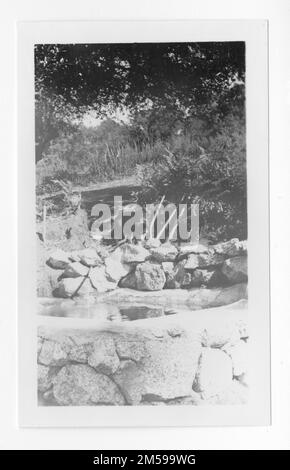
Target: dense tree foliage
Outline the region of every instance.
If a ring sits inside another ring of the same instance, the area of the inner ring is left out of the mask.
[[[38,191],[52,189],[54,178],[66,179],[80,184],[96,181],[112,179],[137,173],[142,177],[143,188],[138,199],[143,202],[156,201],[165,195],[167,201],[179,201],[198,202],[201,210],[201,224],[205,232],[217,239],[233,236],[246,237],[247,226],[246,213],[246,161],[245,126],[245,51],[243,42],[216,43],[104,44],[35,45],[36,148]],[[77,123],[91,109],[104,120],[99,127],[89,129]],[[130,118],[125,122],[116,122],[107,116],[115,113],[117,109],[125,111]]]

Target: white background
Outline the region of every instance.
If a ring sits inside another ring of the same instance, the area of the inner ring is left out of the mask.
[[[290,200],[289,116],[290,98],[289,50],[290,2],[281,0],[220,1],[148,0],[143,3],[132,0],[112,1],[84,0],[77,2],[70,0],[51,0],[45,4],[35,0],[17,1],[10,0],[1,10],[0,30],[1,38],[1,138],[1,217],[1,265],[0,328],[0,449],[55,449],[59,448],[108,449],[171,449],[290,448],[290,318],[289,299],[290,295],[288,270],[290,230],[288,219]],[[16,422],[16,355],[17,351],[16,336],[16,132],[16,87],[15,70],[16,20],[83,20],[106,19],[269,19],[270,48],[270,180],[271,202],[271,259],[272,281],[272,427],[218,428],[104,429],[18,429]]]

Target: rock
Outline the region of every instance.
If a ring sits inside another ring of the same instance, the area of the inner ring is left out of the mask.
[[[127,346],[123,337],[122,339],[123,345],[121,350],[126,357],[133,358],[121,362],[121,366],[114,375],[114,381],[118,384],[128,403],[135,405],[143,401],[168,400],[191,395],[192,382],[197,366],[198,358],[200,354],[200,346],[194,335],[188,333],[183,330],[179,336],[172,337],[164,330],[162,338],[159,331],[158,336],[146,334],[134,335],[131,339],[129,333],[126,338]]]
[[[42,346],[41,350],[39,354],[38,360],[40,364],[50,366],[61,366],[66,363],[68,358],[68,354],[70,350],[70,344],[63,342],[60,344],[59,342],[48,340],[44,340]]]
[[[224,262],[225,258],[224,255],[219,254],[215,253],[211,250],[207,253],[203,253],[198,255],[196,254],[190,254],[185,265],[185,269],[192,270],[196,269],[197,268],[206,268],[210,266],[216,266],[220,265]]]
[[[150,251],[153,258],[157,260],[159,262],[173,261],[177,258],[178,252],[177,248],[173,245],[169,243],[165,243],[160,246],[156,248],[152,248]]]
[[[247,253],[247,241],[239,241],[239,238],[235,238],[228,241],[214,245],[212,248],[214,249],[215,253],[224,255],[230,257],[238,256]]]
[[[225,275],[229,282],[234,283],[244,282],[247,281],[248,276],[247,275],[247,257],[243,256],[244,257],[236,257],[227,259],[224,263],[222,267],[222,273]]]
[[[116,349],[118,356],[121,360],[130,360],[135,362],[139,362],[143,358],[144,358],[146,354],[146,350],[145,346],[144,341],[136,341],[130,337],[126,337],[126,335],[122,336],[116,337]]]
[[[127,244],[122,247],[123,256],[122,257],[122,262],[125,263],[141,263],[147,260],[150,256],[150,252],[141,245],[139,244],[137,245]]]
[[[157,291],[163,289],[166,281],[165,273],[163,271],[161,266],[157,264],[149,262],[144,263],[140,264],[136,267],[135,273],[136,283],[136,287],[138,290],[153,291]]]
[[[59,269],[63,270],[64,269],[69,265],[70,261],[69,256],[70,254],[65,252],[60,249],[58,249],[50,253],[48,260],[47,258],[47,265],[52,268],[55,269]]]
[[[89,354],[91,354],[92,350],[92,344],[90,343],[86,343],[84,344],[76,345],[72,347],[69,353],[68,357],[70,361],[81,363],[87,363]]]
[[[98,336],[94,342],[92,351],[88,358],[88,364],[94,368],[98,372],[103,373],[107,375],[111,375],[116,372],[119,366],[120,362],[115,350],[115,346],[112,336],[103,334]]]
[[[213,395],[199,404],[208,405],[240,405],[247,404],[248,402],[249,391],[247,387],[243,385],[236,380],[232,380],[230,386],[223,390]]]
[[[101,266],[103,267],[98,267],[92,268],[89,274],[89,277],[93,287],[99,292],[107,292],[107,291],[115,289],[117,285],[116,283],[109,279],[108,275],[106,274],[105,267]]]
[[[180,256],[187,255],[192,253],[195,254],[199,254],[208,253],[209,251],[208,247],[204,245],[200,244],[186,244],[179,247],[179,254]]]
[[[206,348],[202,348],[202,352],[199,360],[198,367],[193,384],[193,391],[201,393],[202,398],[206,399],[217,394],[218,393],[223,391],[230,387],[232,383],[232,362],[230,357],[224,352],[218,349]]]
[[[105,259],[105,266],[106,272],[113,281],[118,282],[124,277],[131,271],[132,271],[133,267],[123,262],[123,251],[120,246],[116,249],[106,258]]]
[[[225,283],[226,279],[219,269],[200,269],[198,268],[193,271],[192,276],[191,285],[194,287],[206,286],[212,288],[210,287],[215,287],[226,284]]]
[[[43,392],[47,391],[50,387],[51,389],[53,379],[56,373],[54,368],[53,368],[39,364],[38,363],[37,370],[38,390],[38,391]]]
[[[88,279],[81,277],[76,278],[68,278],[62,279],[59,283],[57,288],[52,292],[55,297],[65,298],[69,298],[75,295],[81,296],[81,295],[85,296],[90,294],[94,292],[94,289]]]
[[[94,248],[84,248],[86,249],[76,251],[71,253],[70,258],[74,261],[78,261],[84,265],[88,267],[92,267],[99,266],[103,263],[100,257]]]
[[[233,375],[237,377],[247,373],[248,371],[249,352],[249,348],[245,341],[241,340],[232,345],[228,343],[223,347],[223,351],[227,353],[231,357],[232,361],[233,371]]]
[[[149,249],[156,248],[160,247],[161,243],[160,239],[154,238],[150,238],[146,240],[145,239],[144,246],[145,248],[151,250]]]
[[[87,267],[82,264],[78,262],[72,262],[66,266],[65,270],[62,274],[61,277],[64,278],[74,278],[82,276],[86,276],[88,273],[88,267]]]
[[[191,287],[192,280],[192,276],[190,272],[186,271],[184,267],[186,263],[186,260],[183,260],[179,262],[174,266],[172,262],[173,266],[169,268],[169,266],[165,266],[166,271],[164,268],[165,263],[162,263],[162,267],[166,274],[166,283],[165,288],[171,289],[186,288]]]
[[[53,381],[53,393],[56,400],[59,405],[74,406],[79,406],[99,404],[106,405],[124,405],[125,403],[124,399],[115,383],[108,377],[98,373],[92,368],[86,365],[80,364],[82,365],[68,365],[62,368]]]

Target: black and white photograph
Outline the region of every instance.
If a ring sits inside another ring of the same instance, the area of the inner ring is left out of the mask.
[[[109,23],[78,23],[75,36],[70,22],[51,31],[47,25],[21,25],[20,64],[21,83],[20,132],[21,151],[30,156],[21,159],[20,193],[22,197],[21,266],[30,263],[31,275],[21,276],[19,321],[20,361],[20,423],[46,425],[159,425],[254,424],[269,421],[268,307],[267,196],[267,115],[255,104],[265,91],[266,23],[183,23],[183,32],[173,36],[171,24],[157,23],[150,32],[143,23],[137,35],[134,22],[127,22],[112,30]]]
[[[38,384],[39,406],[152,405],[234,405],[247,403],[248,393],[249,334],[247,320],[247,160],[245,115],[246,99],[245,42],[211,42],[205,43],[61,44],[35,44],[35,115],[37,286],[39,324],[38,335]]]

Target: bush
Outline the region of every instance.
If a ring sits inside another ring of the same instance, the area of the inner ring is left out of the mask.
[[[247,204],[245,125],[243,119],[232,116],[229,116],[220,126],[215,135],[209,138],[207,149],[192,141],[191,136],[182,136],[172,142],[170,146],[164,147],[162,157],[157,161],[149,166],[143,176],[144,190],[140,196],[140,202],[157,202],[164,194],[166,202],[199,204],[201,234],[215,241],[235,237],[243,239],[247,237]]]

